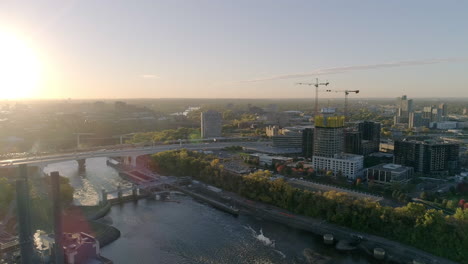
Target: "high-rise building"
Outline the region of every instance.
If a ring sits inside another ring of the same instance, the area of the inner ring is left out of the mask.
[[[459,169],[459,144],[447,143],[426,137],[411,137],[395,141],[395,146],[394,153],[395,163],[398,164],[413,167],[416,172],[431,174],[439,174],[443,175],[456,173]]]
[[[394,122],[396,124],[401,123],[406,124],[410,121],[409,120],[410,113],[414,112],[414,108],[413,101],[412,99],[407,99],[407,95],[403,95],[403,96],[398,98],[397,101],[397,111]]]
[[[428,125],[425,126],[429,126],[429,123],[434,122],[441,122],[447,120],[448,113],[447,112],[447,106],[444,102],[437,107],[438,106],[428,106],[423,108],[422,117],[424,119],[424,123]]]
[[[378,152],[379,152],[380,138],[381,124],[376,122],[369,121],[366,121],[358,123],[358,130],[362,135],[362,152],[358,154],[367,155],[371,153]]]
[[[345,116],[334,116],[335,110],[328,108],[324,108],[322,111],[322,115],[315,117],[315,125],[312,162],[315,169],[330,170],[335,176],[340,174],[348,178],[353,179],[362,174],[363,164],[363,156],[351,154],[344,154],[345,147],[344,140],[344,126]]]
[[[314,156],[329,157],[331,158],[338,154],[344,153],[344,120],[345,120],[344,116],[330,116],[329,113],[325,114],[315,117],[314,145],[313,150]]]
[[[221,113],[211,110],[204,112],[201,113],[201,137],[204,138],[212,138],[221,137],[222,121],[222,117]]]
[[[418,111],[420,112],[416,112],[410,113],[409,119],[409,123],[408,127],[410,128],[425,127],[429,127],[430,121],[431,123],[430,118],[428,119],[424,117],[424,116],[428,115],[423,111]]]
[[[312,128],[307,128],[303,130],[302,135],[302,155],[307,158],[311,158],[313,155],[313,147],[314,133],[314,129]]]
[[[345,153],[356,154],[361,154],[362,150],[362,133],[358,131],[345,131],[344,134],[344,145],[345,143],[344,151]]]

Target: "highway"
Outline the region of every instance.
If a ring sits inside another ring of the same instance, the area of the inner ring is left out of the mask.
[[[380,201],[384,198],[381,196],[377,196],[369,193],[361,192],[349,189],[344,188],[337,186],[318,183],[313,182],[309,181],[294,179],[289,179],[287,180],[292,186],[297,187],[303,189],[307,189],[315,191],[320,191],[327,192],[329,191],[344,192],[351,196],[359,198],[366,198],[370,199],[374,201]]]
[[[270,149],[269,142],[247,142],[243,141],[237,142],[233,141],[231,142],[219,142],[207,143],[185,144],[160,145],[150,146],[136,147],[104,149],[89,151],[84,150],[82,151],[71,153],[64,153],[41,156],[15,159],[1,160],[0,163],[0,167],[14,167],[21,164],[37,165],[54,163],[63,161],[83,159],[97,157],[111,157],[134,156],[146,155],[164,151],[184,148],[191,150],[216,150],[231,146],[241,146],[250,149],[255,150],[259,149],[263,151]]]

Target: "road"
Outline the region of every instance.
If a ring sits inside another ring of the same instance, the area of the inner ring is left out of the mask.
[[[133,156],[137,156],[170,150],[185,148],[191,150],[215,150],[224,148],[230,146],[241,146],[248,149],[265,151],[270,149],[273,151],[277,151],[275,148],[269,147],[269,142],[247,142],[244,141],[240,142],[225,142],[207,143],[160,145],[134,148],[110,149],[103,149],[95,151],[85,151],[73,153],[64,153],[52,155],[24,158],[4,160],[0,161],[0,167],[14,167],[21,164],[25,164],[36,165],[53,163],[71,160],[83,159],[95,157],[110,157]]]
[[[359,198],[368,198],[375,201],[380,201],[384,198],[382,197],[362,192],[355,191],[335,186],[316,183],[308,181],[295,179],[289,179],[288,182],[292,185],[299,188],[308,189],[316,191],[321,191],[325,192],[330,191],[343,192],[349,194],[347,195],[353,196]]]

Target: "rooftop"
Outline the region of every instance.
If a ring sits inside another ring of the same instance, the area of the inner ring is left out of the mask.
[[[412,169],[409,167],[400,165],[391,163],[384,163],[368,168],[369,169],[373,169],[390,171],[397,172],[403,172],[409,169]]]

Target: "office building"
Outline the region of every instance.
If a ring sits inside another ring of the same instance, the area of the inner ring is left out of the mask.
[[[287,135],[280,135],[271,137],[273,142],[273,147],[284,148],[296,148],[301,149],[302,147],[302,134],[291,134]]]
[[[410,137],[402,140],[395,141],[395,147],[394,151],[395,163],[398,164],[413,167],[416,173],[417,172],[434,175],[444,175],[456,173],[459,169],[459,145],[452,143],[446,143],[442,141],[429,138],[430,137]]]
[[[364,157],[360,155],[348,154],[338,154],[331,158],[329,157],[314,156],[312,159],[313,167],[317,169],[320,169],[328,171],[332,171],[335,176],[340,174],[344,176],[349,179],[354,179],[362,175]]]
[[[428,115],[423,111],[419,111],[417,112],[410,113],[409,119],[409,123],[408,127],[411,128],[425,127],[429,127],[430,121],[430,119],[424,117]]]
[[[397,107],[397,111],[396,115],[394,119],[394,123],[397,124],[401,123],[402,124],[408,124],[409,120],[410,113],[414,112],[414,108],[413,101],[412,99],[408,99],[406,95],[402,95],[404,96],[398,98],[396,103]]]
[[[314,133],[314,129],[312,128],[307,128],[303,130],[302,135],[302,155],[306,158],[312,158],[313,154],[313,145]]]
[[[222,125],[222,117],[221,113],[211,110],[204,112],[201,113],[201,137],[204,138],[212,138],[221,137]]]
[[[358,154],[365,155],[369,155],[370,153],[379,152],[380,138],[381,124],[376,122],[366,121],[358,123],[358,131],[361,133],[362,137],[362,149],[360,153]]]
[[[444,102],[438,106],[427,106],[423,108],[422,117],[427,124],[426,126],[427,126],[432,122],[442,122],[447,120],[448,114],[447,110],[447,106]]]
[[[345,131],[344,134],[344,142],[345,146],[344,147],[344,151],[345,153],[354,154],[361,154],[362,150],[362,133],[358,131]]]
[[[365,172],[365,176],[369,182],[371,181],[377,184],[388,185],[395,183],[399,183],[403,184],[409,182],[413,176],[414,170],[412,167],[408,167],[396,164],[381,164],[368,168]]]

